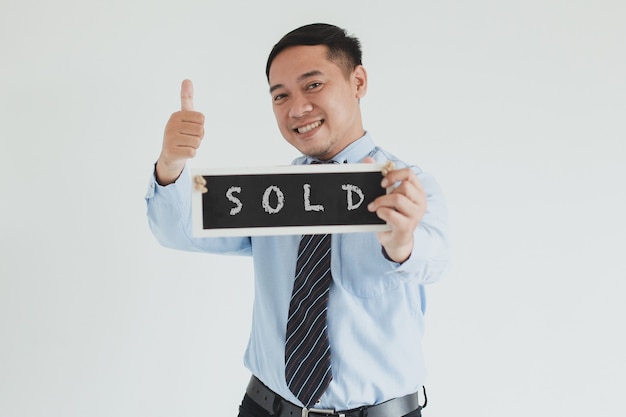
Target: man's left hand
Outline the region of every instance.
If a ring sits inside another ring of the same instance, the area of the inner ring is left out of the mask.
[[[390,171],[382,180],[381,187],[393,189],[387,194],[379,197],[368,205],[368,211],[374,212],[392,228],[388,231],[378,232],[378,240],[391,260],[401,263],[407,260],[412,253],[414,232],[420,223],[427,209],[426,193],[416,175],[411,168],[403,168]],[[371,158],[366,158],[364,162],[370,163],[375,161]]]

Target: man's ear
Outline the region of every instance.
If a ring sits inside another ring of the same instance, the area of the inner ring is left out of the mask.
[[[360,98],[364,97],[367,91],[367,73],[365,69],[362,65],[358,65],[354,70],[352,76],[353,81],[356,88],[356,98],[360,99]]]

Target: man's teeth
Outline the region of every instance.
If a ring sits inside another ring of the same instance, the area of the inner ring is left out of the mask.
[[[298,133],[306,133],[320,126],[322,123],[321,121],[317,121],[308,125],[301,127],[297,129]]]

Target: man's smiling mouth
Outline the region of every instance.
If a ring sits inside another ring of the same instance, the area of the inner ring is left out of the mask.
[[[306,133],[322,125],[323,124],[323,120],[319,120],[319,121],[314,122],[304,126],[294,129],[297,133],[302,133],[300,134]]]

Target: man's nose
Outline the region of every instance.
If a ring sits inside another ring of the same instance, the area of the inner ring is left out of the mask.
[[[305,95],[298,95],[297,97],[293,97],[289,114],[290,118],[300,118],[313,110],[313,106],[311,102],[307,98]]]

